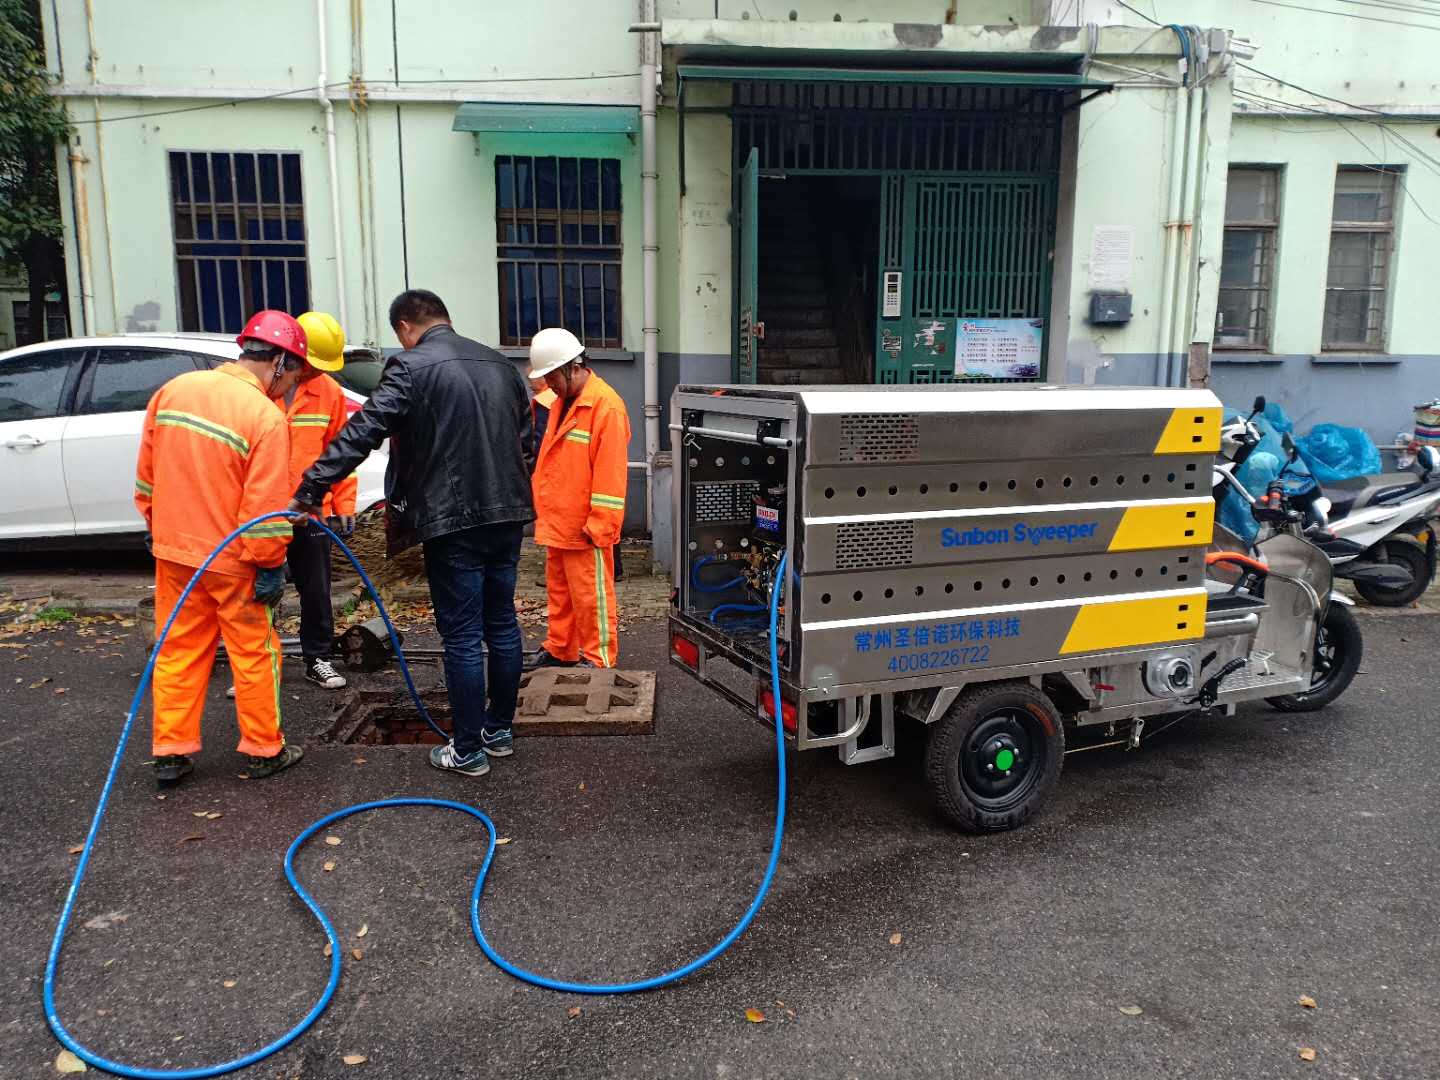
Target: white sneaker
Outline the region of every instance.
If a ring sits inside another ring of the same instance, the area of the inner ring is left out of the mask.
[[[325,689],[334,690],[345,688],[347,684],[346,679],[338,673],[328,660],[318,659],[309,664],[306,669],[305,676],[307,680]]]

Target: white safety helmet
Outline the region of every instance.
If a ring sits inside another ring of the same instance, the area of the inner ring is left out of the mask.
[[[529,346],[530,378],[538,379],[579,358],[584,353],[584,346],[574,334],[563,328],[552,327],[542,329],[534,335]]]

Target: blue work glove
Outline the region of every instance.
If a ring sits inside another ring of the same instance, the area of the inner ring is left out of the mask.
[[[261,567],[257,571],[254,589],[254,599],[274,607],[279,604],[283,595],[284,581],[284,570],[283,565],[272,567]]]

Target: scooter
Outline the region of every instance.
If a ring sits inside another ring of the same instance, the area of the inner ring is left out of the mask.
[[[1286,500],[1303,515],[1303,535],[1329,556],[1336,576],[1353,580],[1360,595],[1374,605],[1396,607],[1410,604],[1428,589],[1435,576],[1437,539],[1429,520],[1440,512],[1440,454],[1432,447],[1420,447],[1412,473],[1394,473],[1332,483],[1326,493],[1311,477],[1307,487],[1296,491],[1286,484]],[[1222,429],[1221,455],[1212,472],[1212,490],[1218,503],[1227,488],[1235,490],[1253,509],[1257,501],[1236,478],[1236,473],[1262,440],[1254,418],[1265,409],[1265,398],[1258,397],[1249,417],[1234,419]],[[1298,449],[1287,433],[1282,440],[1288,459],[1280,472],[1283,476],[1298,459]]]

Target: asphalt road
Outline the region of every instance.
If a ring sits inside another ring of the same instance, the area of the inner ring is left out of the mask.
[[[462,815],[415,809],[348,820],[299,858],[304,877],[362,960],[349,960],[333,1005],[311,1033],[247,1075],[266,1078],[619,1077],[1313,1077],[1416,1078],[1440,1076],[1439,878],[1433,617],[1366,618],[1368,660],[1351,692],[1327,712],[1297,718],[1249,708],[1235,718],[1181,723],[1138,752],[1104,750],[1071,756],[1049,811],[1020,832],[981,838],[951,832],[929,809],[913,737],[897,759],[847,770],[828,751],[792,757],[790,821],[775,889],[746,937],[716,964],[675,988],[624,998],[576,998],[524,987],[490,966],[469,936],[466,906],[483,832]],[[490,812],[506,837],[484,909],[487,929],[503,953],[541,973],[581,979],[629,979],[671,969],[725,934],[751,898],[769,842],[776,774],[770,737],[673,671],[663,669],[655,737],[529,740],[479,781],[435,773],[417,750],[327,747],[313,743],[303,765],[272,780],[242,782],[220,678],[214,681],[205,755],[188,784],[159,802],[148,774],[147,723],[129,749],[61,967],[60,1012],[82,1041],[111,1056],[151,1066],[190,1066],[234,1056],[276,1037],[310,1006],[327,976],[320,931],[284,885],[279,860],[292,835],[325,812],[352,802],[402,794],[470,798]],[[48,942],[138,670],[135,647],[99,647],[67,628],[0,657],[0,1078],[52,1076],[57,1047],[43,1021],[39,985]],[[318,728],[333,702],[290,668],[285,693],[292,739]],[[660,667],[664,632],[652,622],[626,634],[622,658],[631,666]]]

